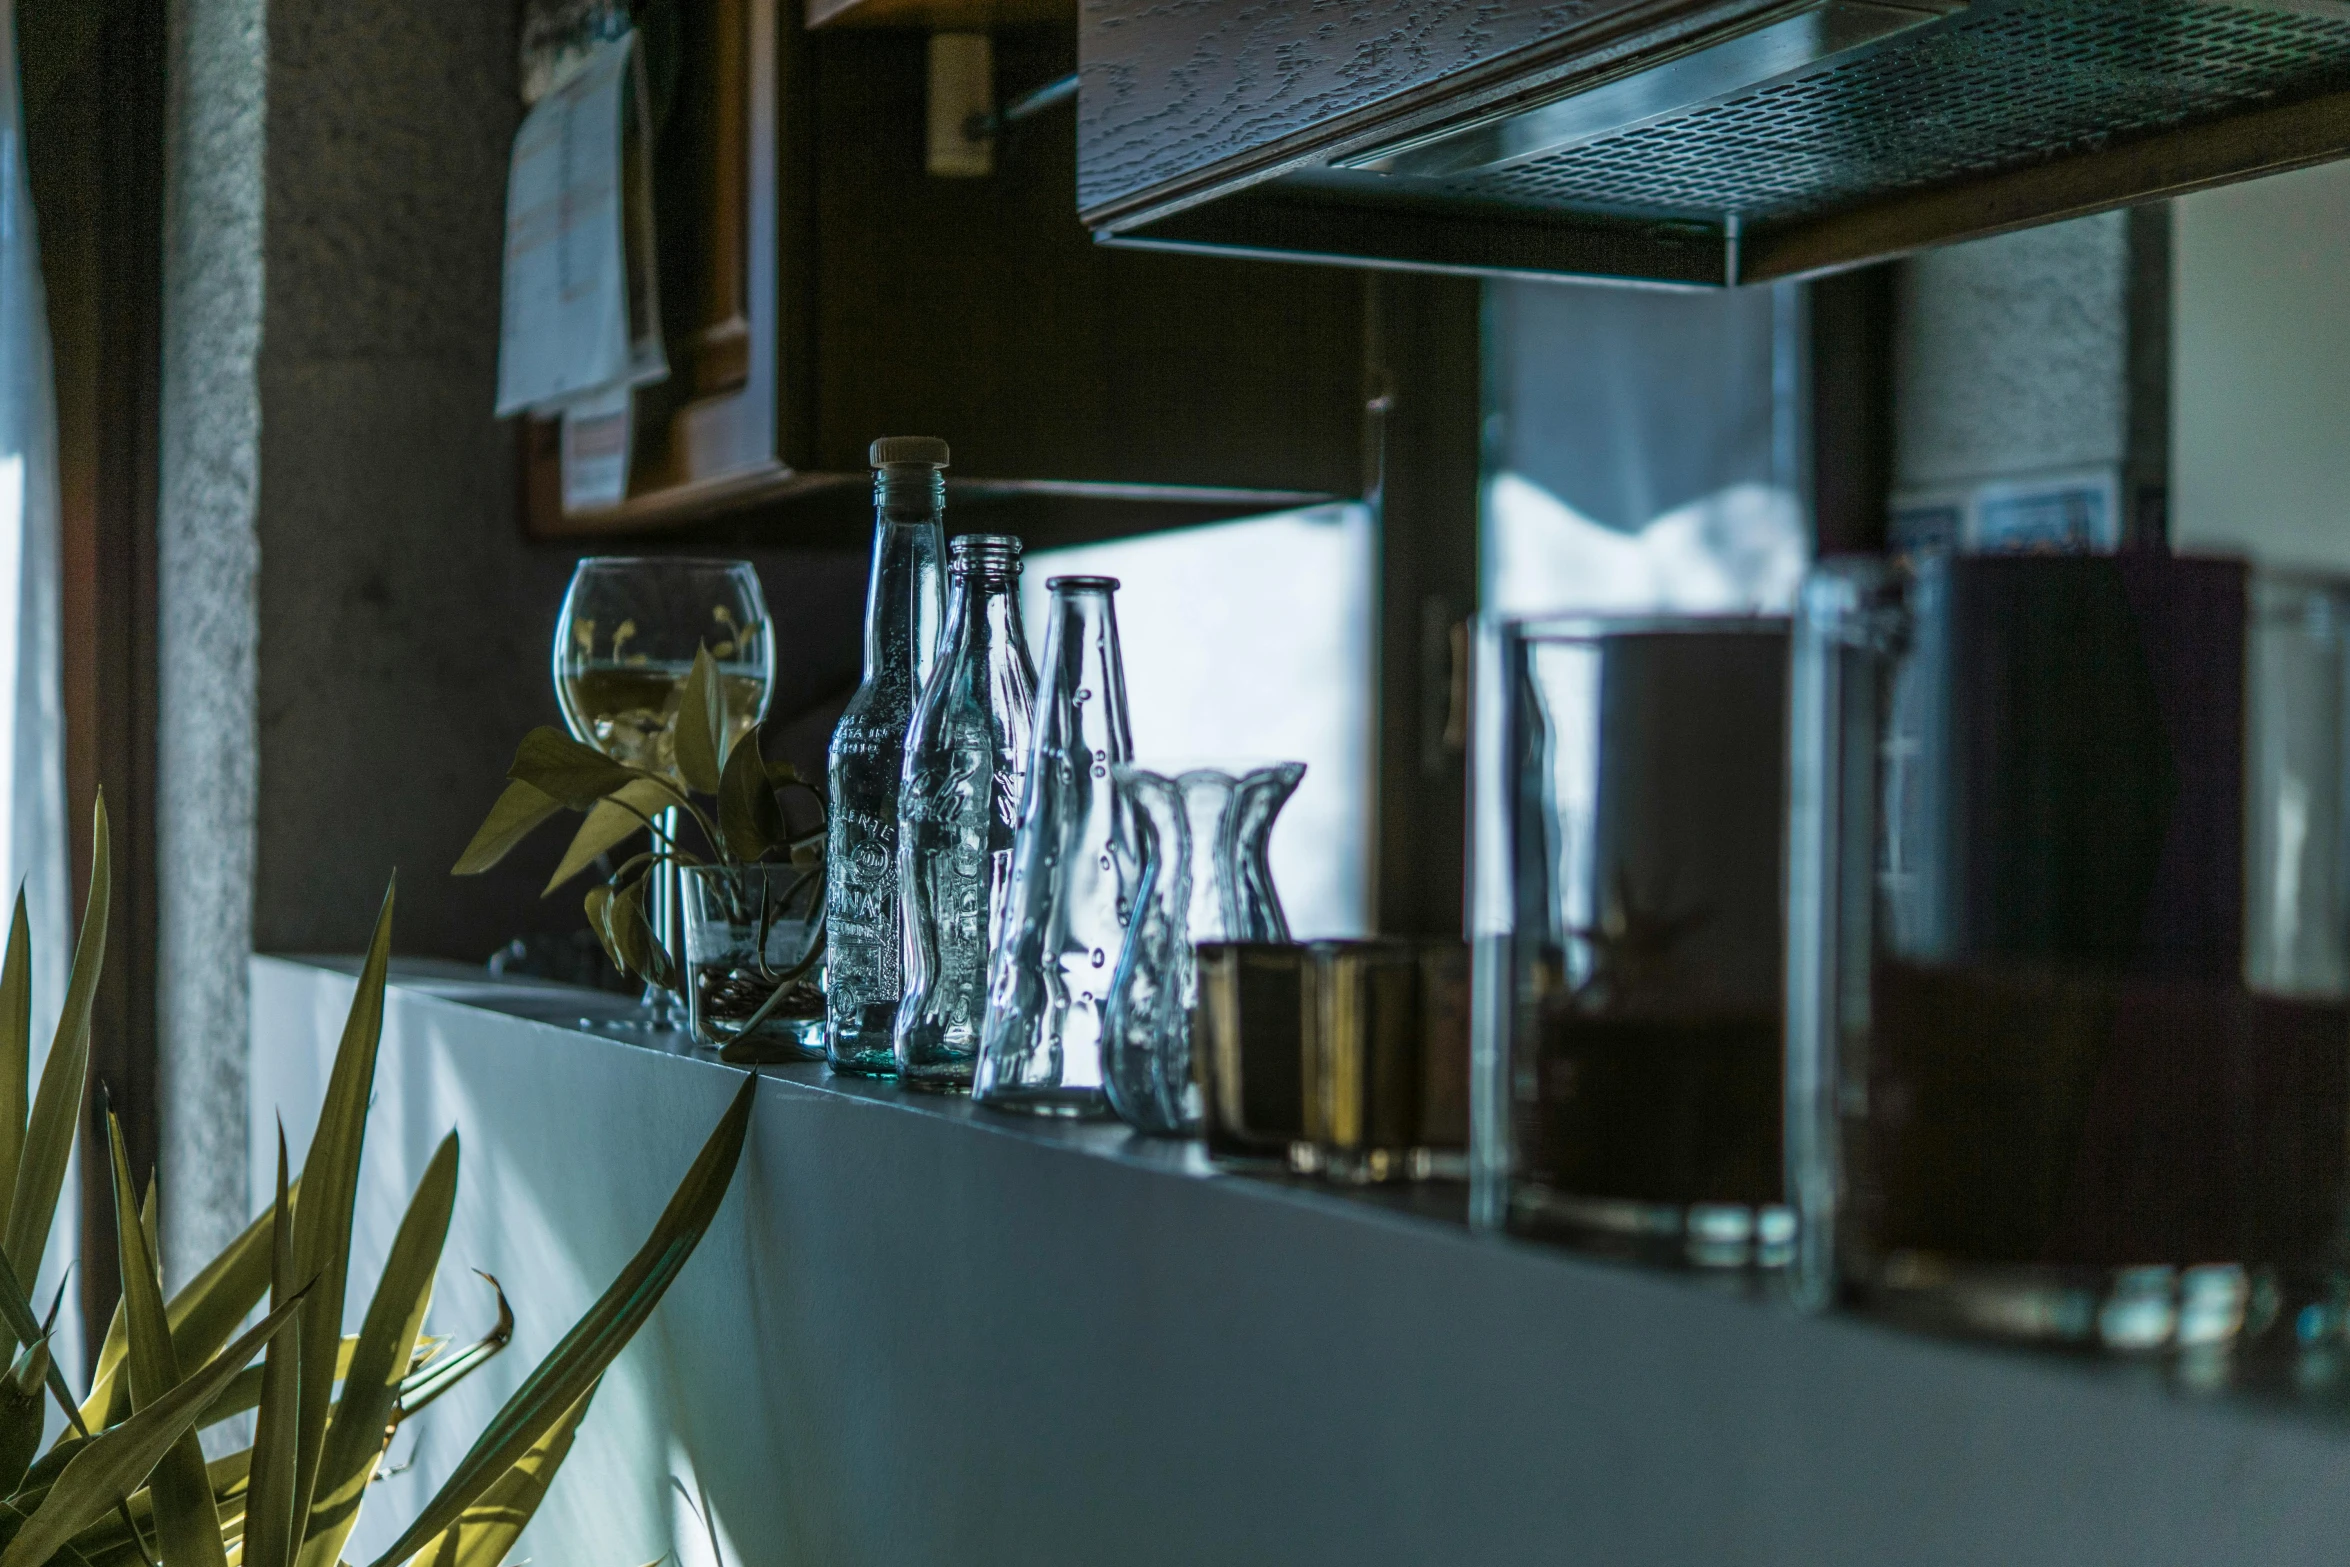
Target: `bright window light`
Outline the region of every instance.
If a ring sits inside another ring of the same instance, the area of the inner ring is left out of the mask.
[[[1022,609],[1033,650],[1041,653],[1051,576],[1108,574],[1122,583],[1116,602],[1137,761],[1200,766],[1300,759],[1308,772],[1272,832],[1270,861],[1292,934],[1301,940],[1358,936],[1368,931],[1373,659],[1373,528],[1368,508],[1347,504],[1036,553],[1025,562]]]

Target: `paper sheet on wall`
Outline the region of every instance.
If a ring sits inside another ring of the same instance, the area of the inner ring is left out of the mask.
[[[561,423],[560,456],[562,508],[567,514],[617,506],[626,496],[633,429],[633,397],[630,387],[619,384],[566,406]]]
[[[655,382],[667,376],[652,245],[649,135],[641,59],[633,32],[603,43],[582,69],[533,108],[517,132],[510,167],[497,414],[555,413],[583,396]]]

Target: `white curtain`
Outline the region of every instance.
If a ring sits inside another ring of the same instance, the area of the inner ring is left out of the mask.
[[[33,945],[34,1049],[44,1051],[63,1001],[69,942],[60,632],[60,567],[56,423],[49,334],[24,144],[13,0],[0,0],[0,749],[0,888],[25,890]],[[68,1177],[47,1259],[34,1292],[36,1306],[44,1310],[64,1274],[78,1230],[76,1182]],[[54,1347],[61,1365],[82,1364],[78,1315],[68,1302]]]

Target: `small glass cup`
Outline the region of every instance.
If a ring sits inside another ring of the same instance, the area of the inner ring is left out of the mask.
[[[1198,993],[1194,1061],[1201,1088],[1204,1139],[1210,1156],[1220,1161],[1253,1166],[1284,1165],[1306,1134],[1308,1121],[1304,1041],[1309,953],[1305,946],[1287,943],[1203,942],[1195,946]]]
[[[1314,943],[1308,968],[1303,1070],[1309,1087],[1305,1130],[1291,1164],[1352,1184],[1465,1176],[1468,1135],[1468,955],[1463,943],[1391,940]]]
[[[687,994],[693,1033],[700,1042],[734,1061],[822,1060],[826,1042],[824,1000],[817,976],[824,942],[813,916],[822,904],[822,874],[784,863],[708,865],[683,868]]]

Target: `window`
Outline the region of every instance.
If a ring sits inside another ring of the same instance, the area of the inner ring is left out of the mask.
[[[1790,608],[1809,554],[1803,430],[1804,296],[1799,285],[1701,293],[1531,282],[1497,282],[1487,287],[1487,426],[1481,597],[1488,612],[1514,614],[1559,610],[1783,611]]]
[[[1293,935],[1302,940],[1359,936],[1368,930],[1375,538],[1368,508],[1350,504],[1172,531],[1132,539],[1036,552],[1024,571],[1022,611],[1033,647],[1041,651],[1049,577],[1101,573],[1121,580],[1117,609],[1137,760],[1145,763],[1211,765],[1294,759],[1307,763],[1306,776],[1272,832],[1271,856],[1275,880]]]

